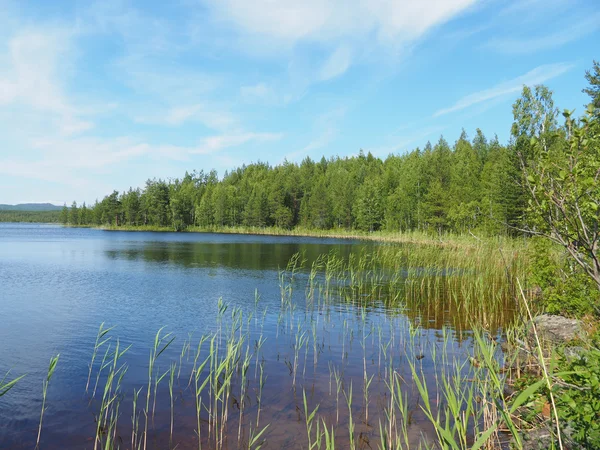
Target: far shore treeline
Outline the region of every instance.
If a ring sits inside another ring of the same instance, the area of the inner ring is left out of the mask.
[[[18,210],[0,210],[0,222],[10,222],[33,223],[61,223],[61,210],[40,211]]]
[[[527,194],[523,179],[528,167],[536,162],[533,138],[542,139],[547,149],[564,147],[570,134],[553,102],[551,91],[542,84],[531,88],[525,87],[513,106],[514,119],[508,144],[501,144],[496,136],[487,137],[478,128],[472,137],[463,131],[457,142],[449,143],[442,137],[436,142],[402,155],[391,155],[383,160],[361,150],[358,156],[322,158],[318,162],[307,157],[299,164],[287,162],[274,166],[261,162],[246,165],[228,172],[220,179],[215,171],[193,171],[176,180],[149,179],[143,188],[131,188],[125,192],[115,191],[93,205],[66,205],[61,212],[61,222],[71,225],[121,227],[140,226],[184,230],[190,227],[210,228],[229,227],[263,227],[325,229],[454,232],[478,231],[493,234],[511,234],[520,229],[526,217]],[[587,72],[591,87],[585,90],[592,98],[591,111],[597,99],[596,76]]]

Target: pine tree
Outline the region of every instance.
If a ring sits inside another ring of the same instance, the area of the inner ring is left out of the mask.
[[[79,223],[79,211],[77,205],[78,204],[74,201],[71,206],[70,210],[69,211],[69,218],[68,220],[70,225],[78,225]]]
[[[61,211],[61,213],[60,220],[62,224],[67,225],[69,222],[69,210],[65,202]]]
[[[582,92],[588,95],[591,99],[591,103],[594,113],[596,117],[600,117],[600,62],[595,60],[594,59],[592,69],[585,72],[585,77],[589,84],[589,86],[583,89]]]

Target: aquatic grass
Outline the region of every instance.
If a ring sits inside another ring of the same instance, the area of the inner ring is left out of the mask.
[[[304,414],[306,427],[308,447],[308,450],[314,450],[312,449],[318,446],[320,449],[319,419],[316,420],[317,426],[316,438],[317,439],[313,440],[313,435],[312,431],[315,420],[315,417],[318,411],[320,405],[318,403],[312,411],[309,411],[308,406],[305,390],[303,388],[303,398]]]
[[[94,443],[94,449],[102,448],[109,449],[114,448],[114,443],[117,438],[116,433],[120,407],[121,393],[121,383],[127,371],[127,366],[125,363],[121,364],[120,361],[131,346],[121,350],[119,340],[117,339],[114,350],[111,356],[111,360],[104,388],[99,412],[96,416],[96,435]]]
[[[256,427],[260,426],[259,425],[260,419],[260,415],[262,404],[262,395],[263,389],[267,379],[267,376],[264,375],[264,365],[262,362],[260,365],[260,372],[259,385],[257,397],[257,408]]]
[[[42,403],[36,443],[36,449],[39,448],[44,414],[46,410],[46,405],[47,391],[51,380],[53,376],[57,366],[59,360],[60,354],[57,354],[51,358],[49,364],[45,380],[43,380],[42,385]]]
[[[261,438],[271,424],[267,424],[266,426],[261,429],[257,431],[251,427],[249,433],[248,450],[259,450],[265,442],[265,438]]]
[[[139,396],[143,388],[133,389],[133,396],[132,405],[133,409],[132,414],[132,422],[131,445],[131,449],[139,449],[138,442],[139,417],[139,413],[137,411],[137,407]]]
[[[9,381],[6,381],[10,374],[9,370],[3,377],[0,381],[0,397],[1,397],[9,392],[21,379],[25,377],[25,374],[22,375]]]
[[[213,355],[213,351],[214,347],[211,340],[210,352],[206,359],[201,363],[199,367],[194,366],[193,376],[194,378],[195,396],[196,422],[196,433],[198,437],[198,447],[200,450],[202,445],[201,430],[202,397],[203,390],[210,381],[211,377],[207,377],[201,382],[201,376],[204,369],[211,360]],[[198,347],[198,357],[199,355],[203,340],[202,340]]]
[[[104,328],[104,322],[102,322],[99,327],[99,328],[93,350],[90,364],[89,365],[89,369],[88,376],[86,384],[86,394],[88,391],[91,377],[95,360],[96,357],[100,348],[106,344],[110,341],[110,337],[103,339],[109,332],[115,328],[115,327]]]
[[[155,367],[158,357],[171,345],[175,338],[171,333],[160,335],[165,327],[161,327],[156,333],[153,346],[150,351],[148,369],[148,382],[146,392],[146,403],[144,411],[144,425],[143,446],[144,450],[147,448],[148,430],[149,432],[148,423],[148,417],[150,413],[150,404],[153,380],[155,379]]]

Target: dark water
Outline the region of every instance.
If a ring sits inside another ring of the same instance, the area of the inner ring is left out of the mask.
[[[187,386],[195,347],[200,336],[216,331],[219,298],[228,305],[228,312],[239,310],[247,323],[247,347],[253,353],[260,335],[265,341],[250,367],[253,379],[260,361],[267,378],[262,399],[261,427],[269,424],[263,448],[306,448],[306,427],[303,414],[303,390],[312,409],[318,404],[322,420],[335,423],[337,448],[344,448],[348,438],[348,410],[341,392],[337,401],[331,367],[337,367],[344,375],[346,392],[350,381],[354,384],[357,448],[377,448],[378,420],[386,403],[386,366],[410,379],[406,360],[418,353],[421,340],[447,346],[449,355],[462,355],[469,346],[451,332],[445,338],[439,329],[420,330],[411,338],[407,337],[410,324],[402,310],[362,309],[340,303],[307,307],[306,290],[309,270],[301,270],[289,284],[295,288],[288,305],[283,307],[279,274],[293,255],[301,251],[309,266],[320,255],[333,252],[343,258],[354,252],[361,252],[376,244],[349,240],[239,235],[111,232],[40,225],[0,224],[0,377],[9,370],[12,377],[27,374],[9,393],[0,398],[0,449],[35,447],[42,399],[42,384],[50,358],[60,352],[59,364],[49,387],[40,448],[94,448],[98,402],[85,392],[90,357],[100,322],[117,328],[110,333],[130,348],[126,355],[128,370],[122,386],[123,403],[118,434],[121,448],[131,448],[131,392],[147,384],[148,352],[158,329],[163,327],[177,338],[161,359],[161,373],[174,361],[184,366],[177,384],[174,442],[169,444],[169,398],[164,386],[159,392],[154,423],[148,439],[147,448],[198,448],[194,402]],[[414,390],[409,392],[414,418],[408,432],[414,442],[431,432],[420,418]],[[233,405],[225,448],[248,448],[243,437],[238,441],[238,410]],[[369,406],[372,420],[366,418],[361,381],[366,366],[374,376]],[[242,435],[249,434],[248,423],[256,420],[257,400],[249,400]],[[292,372],[299,329],[304,330],[307,344],[299,350],[295,384]],[[430,357],[418,361],[425,375],[433,373]],[[191,335],[191,349],[183,359],[180,350]],[[257,386],[255,379],[249,388],[255,398]],[[389,345],[387,355],[381,356],[385,342]]]

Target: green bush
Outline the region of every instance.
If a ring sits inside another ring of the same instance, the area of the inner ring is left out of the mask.
[[[559,314],[567,316],[580,317],[587,314],[600,314],[596,306],[600,300],[600,293],[589,276],[584,273],[580,266],[576,265],[560,248],[546,239],[532,238],[530,286],[539,286],[542,290],[542,305],[545,311],[552,314]]]
[[[581,353],[580,357],[566,363],[565,374],[561,377],[565,384],[561,384],[559,394],[555,396],[557,400],[557,407],[559,416],[568,426],[570,437],[584,448],[600,448],[600,350],[593,349]]]

